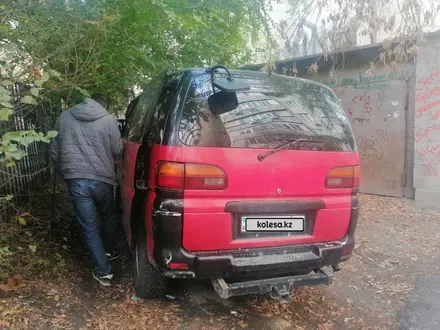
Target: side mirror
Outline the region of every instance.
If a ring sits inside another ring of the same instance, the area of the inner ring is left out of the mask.
[[[212,113],[220,115],[236,109],[239,105],[237,96],[235,92],[227,91],[220,91],[208,97],[208,104],[210,109]]]

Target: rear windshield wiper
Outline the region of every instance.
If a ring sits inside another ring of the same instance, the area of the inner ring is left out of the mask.
[[[263,161],[266,158],[286,148],[299,142],[305,142],[303,141],[314,142],[323,142],[323,141],[308,139],[295,139],[297,140],[290,141],[286,143],[281,145],[274,149],[268,152],[258,155],[257,158],[259,161]]]

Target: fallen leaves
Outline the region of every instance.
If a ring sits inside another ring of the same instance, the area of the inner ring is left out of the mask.
[[[239,324],[241,328],[247,328],[248,327],[248,323],[244,322],[245,321],[241,321],[237,324]]]
[[[368,285],[372,287],[376,290],[374,294],[379,295],[386,293],[390,296],[400,295],[404,296],[410,292],[414,287],[414,285],[409,283],[402,279],[402,275],[393,275],[390,281],[380,281],[374,278],[370,275],[366,277],[366,281]],[[400,277],[399,282],[394,279]]]
[[[94,321],[93,319],[92,327],[102,329],[143,329],[147,323],[148,325],[148,329],[174,329],[174,325],[180,324],[184,321],[170,310],[165,307],[164,308],[160,308],[152,306],[140,305],[136,306],[130,305],[121,305],[116,310],[106,309],[100,313]]]
[[[24,308],[19,304],[15,303],[11,304],[9,300],[2,300],[0,303],[0,329],[27,329],[29,324],[29,311]]]
[[[355,291],[359,291],[358,287],[354,285],[348,285],[349,288]]]
[[[2,318],[16,314],[20,314],[23,313],[23,310],[6,310],[1,313]]]
[[[20,275],[16,275],[12,277],[9,277],[6,284],[0,284],[0,291],[4,291],[6,292],[16,290],[25,287],[26,285]]]
[[[415,228],[413,223],[419,220],[416,210],[404,205],[397,199],[361,195],[361,218],[358,225],[359,242],[352,259],[343,265],[341,272],[335,274],[335,283],[329,287],[306,287],[297,289],[288,304],[282,304],[265,297],[244,299],[238,306],[233,301],[226,311],[218,302],[208,302],[204,305],[194,307],[184,298],[182,305],[139,299],[131,295],[130,264],[124,264],[119,276],[120,284],[108,290],[101,290],[96,286],[89,286],[84,289],[84,279],[90,277],[88,271],[89,264],[71,260],[68,253],[75,244],[70,234],[64,232],[59,235],[59,252],[66,261],[66,266],[60,274],[61,280],[47,278],[36,285],[30,285],[19,277],[12,277],[0,287],[0,291],[10,291],[7,303],[0,302],[0,322],[0,327],[9,327],[13,329],[97,329],[109,330],[124,329],[168,330],[179,329],[219,329],[231,330],[258,328],[257,324],[269,324],[275,320],[286,320],[284,329],[318,329],[322,330],[339,329],[394,329],[392,314],[398,304],[412,288],[407,267],[427,261],[427,254],[434,253],[440,231],[440,226],[431,221]],[[38,242],[37,256],[45,252],[46,247]],[[438,218],[440,213],[428,212],[427,217]],[[65,252],[61,246],[69,241],[69,248]],[[68,273],[73,268],[81,273]],[[26,248],[31,258],[36,257]],[[64,217],[70,220],[70,213]]]
[[[5,321],[0,320],[0,327],[10,327],[10,323]]]
[[[331,322],[326,322],[326,323],[319,326],[318,329],[321,330],[330,330],[334,329],[334,324]]]
[[[134,295],[127,295],[126,302],[127,304],[132,305],[140,305],[144,303],[144,300]]]

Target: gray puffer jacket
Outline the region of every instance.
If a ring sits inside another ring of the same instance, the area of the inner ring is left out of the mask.
[[[63,112],[58,119],[55,128],[59,132],[56,138],[52,139],[51,144],[51,159],[57,166],[64,180],[75,179],[90,179],[111,184],[112,185],[117,185],[117,180],[115,172],[115,162],[122,149],[121,137],[116,118],[97,102],[90,98],[87,99],[73,107]]]

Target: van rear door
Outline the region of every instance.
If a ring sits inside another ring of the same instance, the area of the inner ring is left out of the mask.
[[[291,245],[344,239],[349,224],[351,209],[351,193],[359,184],[359,160],[349,122],[334,93],[325,86],[309,81],[282,76],[243,72],[234,72],[234,78],[246,80],[252,90],[237,93],[239,108],[220,115],[213,113],[208,106],[207,97],[213,93],[210,74],[203,73],[193,78],[183,105],[178,136],[175,146],[167,151],[173,160],[158,167],[161,180],[158,185],[170,184],[167,178],[172,165],[179,164],[173,171],[184,177],[181,182],[184,193],[183,230],[183,247],[190,251],[202,251]]]
[[[152,79],[146,87],[145,92],[131,102],[127,110],[125,126],[122,134],[123,148],[118,165],[117,169],[120,191],[120,195],[123,212],[122,218],[124,227],[129,245],[132,243],[132,219],[139,221],[144,211],[141,211],[143,200],[143,191],[139,189],[138,184],[144,178],[143,167],[141,165],[145,150],[144,140],[145,132],[149,130],[154,112],[154,107],[163,87],[165,79],[165,71],[162,74]]]

